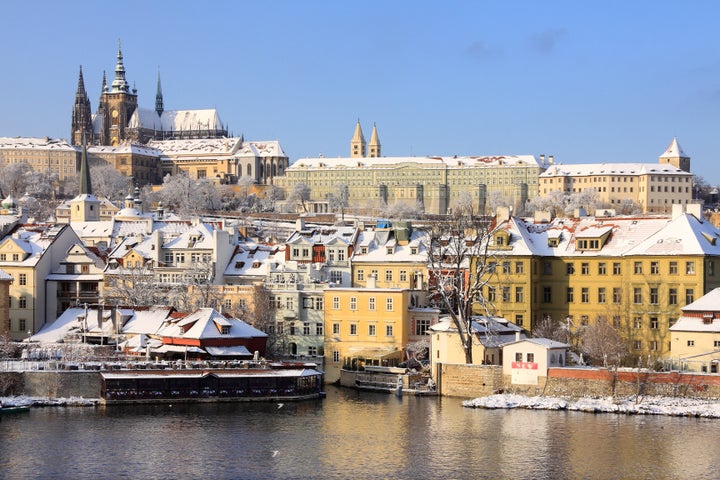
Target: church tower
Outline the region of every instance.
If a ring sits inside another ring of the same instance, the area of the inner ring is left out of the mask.
[[[82,65],[80,67],[77,90],[73,110],[72,116],[71,133],[70,137],[72,145],[81,145],[83,138],[92,138],[92,120],[91,107],[84,84]]]
[[[659,164],[670,164],[686,172],[690,173],[690,157],[686,155],[677,141],[675,136],[672,141],[664,153],[659,158]]]
[[[381,145],[380,143],[376,125],[374,123],[369,146],[369,157],[377,158],[381,156]]]
[[[158,74],[157,87],[155,103],[155,110],[158,116],[161,117],[164,110],[162,90],[161,87],[160,73],[158,69]]]
[[[366,143],[361,127],[359,119],[358,119],[355,130],[354,134],[351,140],[351,158],[361,158],[366,157]]]
[[[86,140],[83,136],[82,143],[82,149],[79,180],[80,188],[79,194],[69,202],[71,210],[70,219],[70,223],[77,222],[100,221],[100,200],[92,194],[92,190],[89,165],[87,154],[87,147]]]
[[[104,79],[104,86],[97,114],[102,115],[103,131],[100,140],[101,144],[116,146],[126,139],[126,130],[129,121],[137,106],[137,94],[136,89],[131,90],[125,76],[125,69],[123,63],[123,57],[120,44],[118,44],[118,49],[114,80],[108,89]]]

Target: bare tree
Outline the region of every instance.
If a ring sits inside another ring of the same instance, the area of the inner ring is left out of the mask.
[[[591,362],[595,364],[601,364],[605,366],[619,366],[628,353],[627,344],[618,330],[603,316],[599,316],[594,323],[584,327],[579,334],[580,336],[580,347],[583,353],[588,356]]]
[[[453,212],[452,217],[446,221],[438,222],[429,227],[427,244],[431,297],[450,317],[458,332],[467,363],[472,363],[473,334],[472,321],[473,305],[478,306],[486,315],[492,315],[495,307],[485,294],[487,285],[498,277],[495,267],[498,263],[500,251],[492,248],[490,221],[486,218],[473,216],[471,209],[465,210],[460,209]]]
[[[304,212],[308,213],[306,202],[309,200],[311,191],[309,186],[302,182],[297,182],[293,187],[287,198],[288,203],[297,205],[299,203],[302,207]]]
[[[347,184],[342,183],[334,184],[333,190],[327,197],[331,211],[340,212],[341,214],[341,218],[344,222],[344,216],[345,210],[348,206],[349,198],[349,188]]]
[[[130,306],[141,306],[161,304],[166,303],[167,297],[165,289],[154,280],[152,270],[145,266],[140,267],[126,268],[119,267],[118,272],[106,273],[105,278],[104,296],[106,300],[120,304]]]
[[[576,341],[576,335],[571,327],[573,327],[572,322],[569,317],[562,321],[555,321],[552,317],[548,315],[535,325],[532,330],[533,337],[540,338],[546,338],[571,345],[574,345]]]

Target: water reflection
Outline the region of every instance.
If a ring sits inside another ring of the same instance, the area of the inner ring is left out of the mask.
[[[32,410],[29,415],[4,417],[0,425],[0,477],[7,478],[247,478],[545,478],[715,478],[713,463],[720,453],[720,445],[716,440],[717,420],[640,416],[593,415],[574,412],[512,411],[489,411],[462,408],[459,400],[392,396],[328,388],[328,398],[322,401],[276,404],[229,404],[125,406],[106,408],[53,408]]]

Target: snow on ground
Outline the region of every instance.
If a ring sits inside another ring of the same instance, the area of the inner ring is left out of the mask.
[[[498,394],[461,402],[466,407],[492,409],[512,409],[561,410],[578,411],[592,413],[610,413],[660,415],[700,417],[709,418],[720,418],[720,401],[686,398],[671,397],[641,396],[639,403],[634,396],[623,398],[606,397],[602,398],[588,398],[568,399],[556,397],[543,397],[539,396],[531,397],[513,394]]]
[[[14,406],[32,406],[36,407],[45,406],[92,406],[96,405],[101,401],[98,399],[88,399],[80,397],[57,398],[41,397],[19,396],[14,396],[12,397],[0,397],[0,404],[7,407]]]

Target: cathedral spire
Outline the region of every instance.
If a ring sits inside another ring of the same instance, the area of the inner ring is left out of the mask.
[[[80,66],[77,88],[72,116],[71,135],[71,142],[76,145],[80,144],[82,138],[89,134],[92,138],[92,119],[90,103],[85,88],[82,66]]]
[[[107,79],[106,72],[107,71],[103,70],[103,75],[101,89],[101,94],[106,92],[107,90]]]
[[[157,90],[156,94],[155,107],[155,111],[157,112],[158,116],[162,116],[164,110],[162,90],[161,85],[160,72],[158,68]]]
[[[126,92],[125,93],[129,92],[129,85],[125,77],[125,69],[123,63],[123,57],[121,49],[120,40],[118,40],[118,46],[117,61],[115,69],[115,77],[112,83],[112,93]]]
[[[85,194],[92,195],[92,190],[89,165],[87,154],[87,148],[86,139],[83,134],[82,143],[82,148],[80,170],[80,189],[79,194],[81,195]]]

